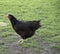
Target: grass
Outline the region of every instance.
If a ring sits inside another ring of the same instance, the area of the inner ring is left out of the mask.
[[[28,41],[22,42],[24,43],[20,45],[23,47],[29,48],[29,46],[36,49],[36,50],[40,50],[40,46],[38,45],[36,44],[38,44],[37,39],[39,39],[41,36],[44,40],[45,41],[55,43],[55,42],[60,43],[60,6],[59,2],[60,2],[59,0],[45,0],[47,1],[43,0],[24,0],[26,1],[22,0],[18,0],[20,1],[14,0],[0,0],[0,22],[3,22],[7,24],[7,26],[0,26],[0,37],[4,39],[5,39],[5,41],[10,43],[14,40],[13,39],[12,37],[10,41],[10,36],[13,37],[11,36],[15,36],[14,30],[13,30],[9,21],[7,17],[7,14],[12,14],[19,20],[23,20],[27,21],[32,20],[41,20],[41,25],[42,25],[41,29],[39,29],[37,33],[38,35],[37,36],[35,35],[34,34],[35,38],[33,36],[32,39],[26,40]],[[60,47],[60,44],[59,47],[57,43],[57,45],[53,47],[58,48]],[[3,48],[2,46],[1,48]],[[1,53],[1,49],[0,51]]]
[[[58,45],[50,46],[53,48],[60,50],[60,44]]]
[[[6,50],[8,50],[8,47],[3,45],[3,46],[0,47],[0,54],[5,54]]]
[[[47,40],[51,42],[58,42],[59,44],[60,40],[60,35],[57,36],[49,38],[44,39]]]
[[[60,49],[60,35],[54,37],[48,38],[43,39],[49,43],[52,43],[51,47],[53,48]]]

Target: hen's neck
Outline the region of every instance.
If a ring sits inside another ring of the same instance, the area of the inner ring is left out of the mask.
[[[13,27],[17,22],[17,19],[15,18],[10,18],[10,21]]]

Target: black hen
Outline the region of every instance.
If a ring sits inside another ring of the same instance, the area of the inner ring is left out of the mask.
[[[28,38],[33,36],[36,30],[40,27],[41,27],[40,22],[40,20],[34,21],[25,21],[27,22],[22,21],[18,21],[13,15],[9,14],[8,17],[11,23],[13,28],[16,32],[18,34],[24,39]]]

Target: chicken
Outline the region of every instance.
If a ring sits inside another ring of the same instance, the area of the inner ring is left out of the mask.
[[[9,14],[8,17],[12,25],[12,26],[16,33],[20,35],[22,39],[26,39],[32,37],[37,29],[40,27],[41,27],[40,22],[40,20],[34,21],[20,21],[16,19],[13,15]]]

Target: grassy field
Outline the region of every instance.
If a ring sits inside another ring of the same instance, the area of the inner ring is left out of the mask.
[[[46,51],[43,52],[41,53],[45,53],[44,52],[50,50],[50,48],[51,48],[55,49],[60,50],[60,1],[58,0],[18,0],[20,1],[14,0],[0,0],[0,54],[15,54],[14,52],[16,51],[16,50],[13,50],[14,46],[17,48],[17,51],[18,51],[20,51],[16,53],[17,54],[26,54],[24,53],[29,54],[27,53],[31,54],[33,53],[34,54],[40,54],[41,52],[39,51],[44,50]],[[30,21],[35,20],[41,20],[41,23],[42,27],[38,29],[33,37],[26,40],[22,43],[18,43],[20,44],[18,46],[18,47],[16,46],[15,45],[19,39],[19,35],[16,34],[12,28],[12,27],[9,20],[8,20],[7,16],[8,14],[12,14],[13,15],[19,20],[29,21],[32,20]],[[44,43],[47,44],[45,47]],[[27,50],[30,49],[30,51]],[[25,52],[26,49],[27,52]],[[19,47],[18,49],[19,46],[20,48],[19,50]],[[32,53],[30,53],[31,51]],[[56,53],[58,54],[58,52]],[[47,47],[49,48],[46,48]]]

